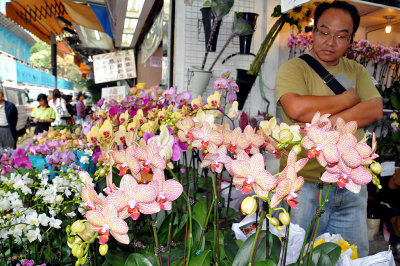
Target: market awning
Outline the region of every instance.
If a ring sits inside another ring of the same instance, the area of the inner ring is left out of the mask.
[[[71,20],[64,6],[60,0],[16,0],[6,3],[6,15],[15,22],[25,29],[31,32],[45,42],[50,43],[51,41],[50,37],[52,32],[55,35],[59,35],[64,33],[63,29],[64,25],[59,22],[56,18],[58,16],[62,17],[67,20]]]

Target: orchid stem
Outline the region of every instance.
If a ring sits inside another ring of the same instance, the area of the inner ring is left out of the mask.
[[[214,37],[215,33],[219,20],[217,17],[215,17],[213,23],[212,29],[210,35],[207,45],[205,54],[203,60],[201,70],[204,70],[205,65],[207,60],[208,54],[211,47],[212,41]]]
[[[172,210],[171,215],[171,217],[169,222],[168,241],[168,263],[167,265],[169,266],[170,264],[171,245],[172,231],[173,216],[174,212]]]
[[[156,221],[153,220],[151,224],[152,224],[153,233],[154,237],[155,247],[154,246],[155,256],[160,258],[157,261],[157,265],[161,266],[162,262],[161,261],[161,255],[158,249],[159,249],[158,235],[157,234]]]
[[[214,199],[212,199],[212,201],[209,207],[207,215],[205,220],[203,226],[199,242],[197,248],[197,250],[199,250],[202,240],[202,239],[204,235],[205,228],[207,227],[208,223],[211,213],[212,209],[213,209]]]
[[[218,209],[217,204],[218,203],[216,187],[216,181],[214,172],[212,172],[212,178],[213,192],[214,210],[214,253],[217,248],[217,237],[218,233],[217,226],[217,213]],[[220,255],[218,251],[217,253],[217,257],[218,263],[220,260]],[[216,265],[219,265],[217,262]]]
[[[191,211],[191,207],[190,200],[188,200],[187,203],[188,212],[189,228],[188,246],[188,253],[186,262],[186,266],[190,265],[189,264],[191,252],[192,240],[192,222]],[[190,195],[190,185],[188,188],[188,192]]]
[[[264,218],[266,209],[264,208],[262,208],[261,216],[259,225],[258,226],[255,237],[253,243],[249,259],[249,264],[247,265],[252,266],[253,264],[253,257],[255,257],[255,253],[256,245],[258,241],[259,237],[261,231]]]

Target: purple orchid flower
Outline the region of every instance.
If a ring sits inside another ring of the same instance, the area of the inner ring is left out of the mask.
[[[26,156],[26,152],[25,149],[19,148],[17,148],[15,152],[11,155],[11,159],[13,160],[14,166],[18,167],[19,168],[25,168],[30,169],[32,165],[30,161],[28,156]]]
[[[178,105],[178,108],[181,108],[182,106],[190,104],[191,100],[192,100],[191,95],[192,94],[188,91],[183,91],[185,92],[182,92],[176,96],[175,100]]]

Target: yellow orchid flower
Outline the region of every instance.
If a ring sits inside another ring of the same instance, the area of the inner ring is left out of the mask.
[[[94,144],[98,142],[100,140],[100,136],[99,129],[97,126],[93,126],[90,131],[87,135],[87,139],[90,143]]]
[[[124,123],[128,121],[130,117],[129,112],[128,114],[128,109],[127,111],[119,116],[119,121],[120,123]]]
[[[203,103],[201,95],[199,95],[196,99],[192,100],[191,105],[194,110],[198,110],[196,109],[202,108]]]
[[[135,119],[130,123],[128,124],[126,128],[128,132],[129,131],[130,132],[131,131],[135,131],[140,127],[140,123],[139,120],[135,120]]]
[[[106,111],[104,110],[100,110],[97,115],[99,118],[106,118],[107,116]]]
[[[126,136],[127,132],[125,126],[120,124],[119,129],[116,133],[115,131],[114,140],[115,141],[117,145],[121,145],[125,143],[126,141]]]
[[[161,108],[163,109],[159,111],[157,115],[159,119],[165,119],[163,118],[167,117],[167,110],[164,109],[166,108]]]
[[[214,108],[214,109],[219,107],[221,103],[220,100],[220,95],[218,91],[215,91],[214,94],[210,95],[207,99],[207,103],[206,108]]]
[[[156,117],[156,109],[152,109],[154,110],[149,110],[148,113],[148,119],[154,120]]]
[[[158,124],[158,119],[157,119],[153,121],[149,121],[142,125],[140,129],[143,133],[155,133],[157,130],[159,125]]]
[[[146,121],[147,123],[147,119],[144,116],[143,110],[141,109],[139,109],[133,119],[133,121],[137,120],[138,121],[140,125],[143,125]]]
[[[101,140],[102,139],[108,139],[108,138],[113,136],[113,127],[111,122],[108,118],[107,120],[105,120],[103,124],[100,128],[99,131]]]
[[[138,83],[137,85],[136,83],[136,88],[139,90],[141,90],[145,88],[146,87],[146,83]]]
[[[238,106],[238,102],[236,101],[234,101],[231,108],[229,108],[227,116],[231,119],[234,120],[238,119],[239,115]]]

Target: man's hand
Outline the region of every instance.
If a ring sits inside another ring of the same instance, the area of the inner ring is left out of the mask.
[[[343,93],[344,96],[345,94],[347,101],[348,99],[348,105],[352,107],[359,103],[360,103],[360,98],[358,94],[357,93],[355,86],[352,86],[350,89]]]

